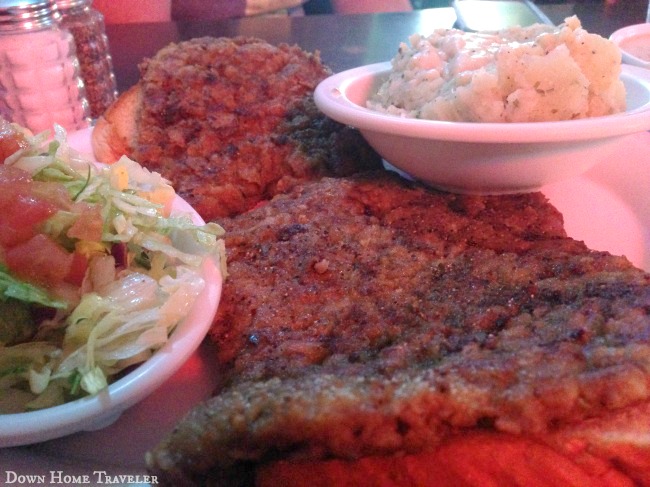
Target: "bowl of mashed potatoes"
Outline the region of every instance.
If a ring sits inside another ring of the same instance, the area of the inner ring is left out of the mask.
[[[546,184],[578,175],[600,161],[614,157],[627,136],[650,129],[650,73],[642,68],[622,65],[620,49],[609,40],[584,30],[576,17],[570,17],[560,26],[537,25],[494,32],[469,33],[454,29],[438,29],[429,36],[412,35],[408,43],[402,43],[392,61],[364,66],[338,73],[323,81],[315,90],[315,101],[321,110],[335,120],[356,127],[389,165],[439,189],[463,193],[494,194],[537,190]]]

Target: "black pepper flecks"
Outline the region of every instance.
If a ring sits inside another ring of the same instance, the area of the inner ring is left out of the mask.
[[[74,38],[82,78],[84,82],[92,119],[100,116],[117,97],[116,81],[114,74],[107,36],[106,36],[103,15],[99,12],[86,6],[78,9],[74,8],[62,11],[63,16],[62,24],[70,31]]]

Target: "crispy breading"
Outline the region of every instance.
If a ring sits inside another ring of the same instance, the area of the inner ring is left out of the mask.
[[[160,172],[173,183],[178,193],[190,203],[206,221],[240,213],[300,182],[325,176],[345,176],[362,169],[381,167],[381,160],[356,130],[333,121],[318,111],[313,100],[313,91],[317,84],[331,73],[321,62],[318,53],[308,53],[295,46],[281,45],[276,47],[262,40],[248,37],[224,38],[203,37],[169,45],[141,65],[136,129],[131,157],[150,169]]]
[[[318,461],[334,458],[350,460],[430,451],[464,432],[480,430],[515,436],[517,442],[570,430],[586,420],[595,422],[609,414],[646,403],[650,398],[650,275],[633,267],[625,258],[591,250],[565,235],[561,214],[539,193],[496,196],[468,196],[436,192],[384,172],[343,179],[327,179],[303,185],[239,217],[224,220],[230,272],[212,334],[225,384],[215,397],[194,409],[147,458],[153,472],[171,485],[206,481],[229,485],[250,467],[279,459]],[[606,455],[599,460],[614,468],[617,464]]]

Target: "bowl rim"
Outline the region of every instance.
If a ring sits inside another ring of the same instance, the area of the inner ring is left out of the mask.
[[[0,414],[0,448],[25,445],[49,440],[82,431],[99,429],[109,425],[127,409],[139,402],[157,389],[181,367],[197,349],[205,337],[216,313],[220,300],[223,282],[223,277],[216,260],[208,256],[202,264],[201,273],[205,281],[205,285],[184,320],[179,323],[171,333],[167,342],[148,359],[95,395],[88,396],[63,404],[35,411],[5,414]],[[174,212],[185,214],[189,213],[197,224],[204,222],[187,202],[177,196],[174,202]]]
[[[630,54],[621,47],[622,42],[627,39],[639,36],[646,36],[650,35],[650,23],[645,23],[641,24],[637,24],[626,26],[615,31],[609,36],[609,40],[618,46],[622,53],[624,62],[630,62],[637,66],[640,66],[646,68],[650,68],[650,61],[645,61]]]
[[[391,68],[391,61],[386,61],[353,68],[337,73],[320,82],[314,92],[315,103],[325,114],[342,123],[364,130],[423,139],[492,143],[565,142],[613,137],[650,130],[650,71],[641,67],[622,65],[621,79],[625,82],[638,84],[646,93],[645,102],[636,108],[619,114],[565,121],[498,123],[454,122],[408,118],[379,112],[360,105],[349,98],[349,92],[361,84],[369,85],[388,75]]]

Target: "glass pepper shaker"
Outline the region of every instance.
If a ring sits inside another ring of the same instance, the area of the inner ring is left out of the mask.
[[[36,133],[49,129],[56,123],[69,130],[76,130],[89,126],[90,114],[73,39],[71,33],[60,25],[60,16],[54,0],[0,0],[0,116],[25,127]]]
[[[74,38],[82,75],[90,108],[91,118],[98,118],[118,96],[108,40],[105,31],[104,17],[101,13],[92,7],[92,0],[55,0],[62,17],[62,25],[70,31]]]

